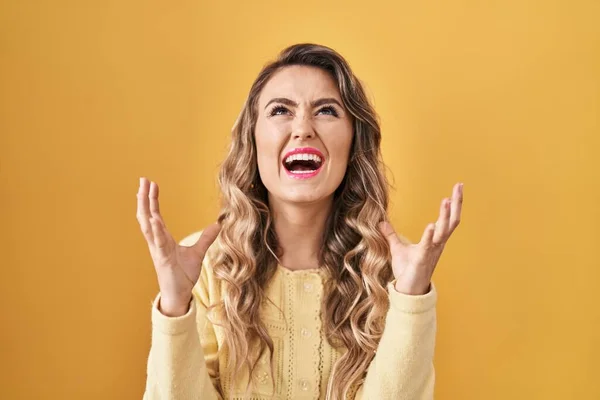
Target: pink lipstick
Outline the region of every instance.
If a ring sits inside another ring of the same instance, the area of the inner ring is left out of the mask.
[[[288,176],[295,179],[308,179],[317,175],[321,170],[325,161],[325,157],[321,151],[312,147],[304,147],[300,148],[296,148],[286,153],[282,160],[283,166]]]

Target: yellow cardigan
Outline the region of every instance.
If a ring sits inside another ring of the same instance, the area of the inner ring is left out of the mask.
[[[324,275],[320,269],[291,271],[279,266],[267,289],[267,295],[283,313],[272,304],[266,303],[264,311],[266,327],[274,343],[274,383],[269,373],[268,356],[259,361],[259,368],[254,372],[257,383],[246,400],[281,400],[326,399],[328,379],[334,364],[342,353],[330,346],[323,333],[321,315]],[[246,389],[247,375],[235,379],[227,368],[226,356],[217,353],[223,342],[223,332],[221,328],[210,323],[206,316],[208,306],[219,301],[221,297],[220,283],[213,273],[210,263],[219,247],[216,241],[209,250],[204,260],[200,278],[194,289],[189,312],[182,317],[166,317],[157,308],[159,295],[152,305],[152,342],[147,365],[147,378],[144,400],[221,400],[214,386],[220,384],[227,399],[242,400]],[[390,282],[387,287],[390,298],[390,307],[387,314],[385,328],[375,356],[367,371],[365,380],[355,395],[355,400],[418,400],[433,399],[434,379],[433,362],[436,326],[436,290],[433,284],[429,293],[419,296],[400,294]],[[200,231],[180,241],[184,245],[191,245],[198,239]]]

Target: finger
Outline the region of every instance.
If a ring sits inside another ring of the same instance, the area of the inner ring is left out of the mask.
[[[439,218],[435,224],[435,230],[434,235],[432,240],[434,244],[441,244],[446,240],[448,231],[450,211],[450,199],[444,198],[441,203],[440,210]]]
[[[160,218],[156,218],[152,216],[149,220],[152,230],[154,241],[153,241],[155,248],[159,250],[160,252],[164,252],[167,248],[170,242],[170,237],[163,222]]]
[[[150,244],[153,240],[152,228],[149,221],[150,216],[149,207],[149,201],[148,196],[149,188],[149,184],[147,179],[141,176],[140,180],[139,187],[137,195],[137,209],[136,216],[138,221],[140,225],[141,230],[145,238]]]
[[[149,200],[149,207],[151,215],[155,217],[160,216],[159,197],[159,188],[156,182],[150,182],[149,195],[148,194]]]
[[[449,228],[451,234],[460,223],[462,207],[463,199],[463,185],[464,184],[460,183],[455,185],[453,192],[451,207],[450,218],[450,224]]]
[[[436,227],[434,223],[429,223],[431,224],[428,224],[423,233],[419,244],[425,249],[427,249],[433,246],[433,241],[434,233],[436,229]]]
[[[213,223],[204,229],[201,234],[198,240],[192,247],[196,253],[201,258],[203,258],[211,244],[215,241],[222,227],[217,223]]]
[[[379,228],[381,232],[387,240],[390,248],[396,247],[394,246],[402,245],[402,243],[398,236],[395,232],[390,222],[386,221],[383,221],[379,223]]]
[[[169,236],[165,221],[160,213],[159,200],[159,188],[157,183],[150,181],[150,187],[148,196],[149,200],[149,206],[151,217],[152,218],[159,220],[165,235]]]

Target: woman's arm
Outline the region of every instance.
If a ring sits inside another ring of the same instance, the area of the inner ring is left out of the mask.
[[[390,298],[390,308],[386,317],[386,323],[377,352],[368,369],[365,381],[356,394],[355,400],[429,400],[433,398],[435,374],[433,364],[436,330],[436,309],[437,293],[433,283],[429,292],[423,295],[408,295],[397,292],[392,282],[388,286]]]
[[[463,200],[463,183],[456,183],[453,188],[452,197],[442,199],[438,221],[427,225],[419,243],[413,244],[397,235],[389,221],[380,222],[381,233],[387,238],[390,248],[392,268],[395,280],[388,285],[390,305],[386,319],[386,325],[378,347],[377,353],[367,371],[366,379],[356,396],[360,400],[433,400],[434,378],[433,358],[435,345],[436,323],[435,305],[437,300],[437,294],[431,280],[447,241],[459,224]]]
[[[207,266],[203,265],[199,280],[194,288],[189,310],[185,315],[178,317],[167,317],[159,311],[160,294],[154,302],[152,310],[152,342],[147,367],[147,379],[144,400],[164,400],[168,399],[179,400],[222,400],[221,396],[215,388],[218,387],[218,362],[217,355],[218,347],[213,325],[208,320],[206,315],[209,302],[207,275]]]

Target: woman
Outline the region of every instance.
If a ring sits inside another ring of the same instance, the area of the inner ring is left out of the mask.
[[[433,398],[436,290],[430,279],[447,239],[459,223],[462,200],[462,184],[455,184],[451,199],[443,199],[437,223],[428,225],[417,245],[400,239],[387,221],[388,187],[380,158],[380,127],[360,83],[341,56],[327,47],[303,43],[286,49],[259,73],[233,131],[231,148],[219,174],[224,203],[217,223],[177,244],[167,230],[159,211],[158,186],[142,177],[138,194],[138,218],[154,263],[160,289],[152,311],[153,327],[145,399],[429,399]]]

